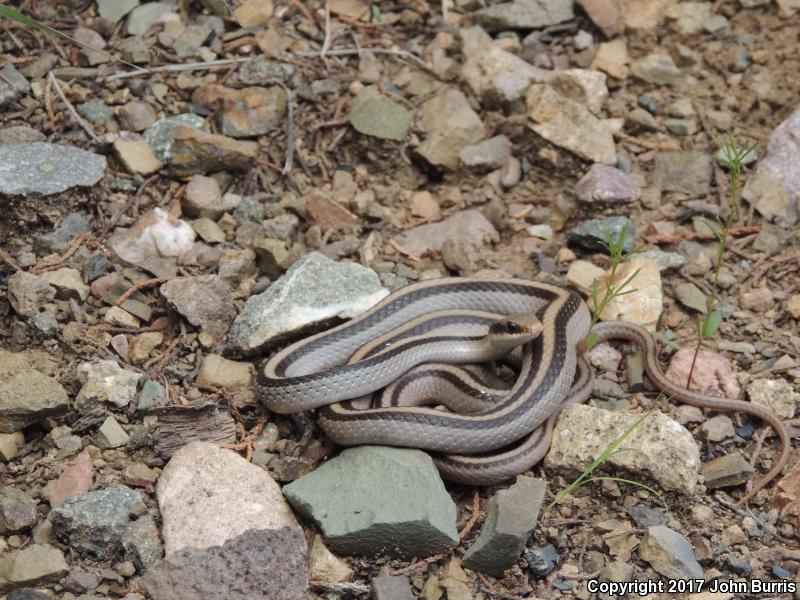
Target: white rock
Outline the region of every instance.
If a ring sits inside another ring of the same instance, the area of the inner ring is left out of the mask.
[[[547,77],[547,84],[563,96],[584,105],[594,114],[600,113],[606,100],[608,99],[609,93],[606,83],[607,78],[605,74],[596,70],[580,69],[576,68],[564,70],[554,71]]]
[[[251,464],[236,453],[205,442],[191,442],[174,454],[159,477],[156,491],[163,522],[162,533],[165,545],[165,553],[169,555],[184,548],[200,549],[221,545],[251,529],[264,530],[299,526],[278,485],[265,470]]]
[[[783,379],[758,379],[747,385],[747,393],[751,402],[766,408],[782,419],[792,419],[800,405],[800,393],[795,392],[793,386],[787,381]]]
[[[142,265],[154,260],[164,262],[171,265],[174,271],[174,258],[192,250],[195,237],[195,232],[187,222],[174,218],[165,211],[156,207],[152,212],[148,213],[142,217],[129,229],[119,228],[109,240],[109,245],[120,258],[134,265]],[[148,270],[152,270],[148,265]]]
[[[80,410],[91,408],[103,403],[108,402],[120,408],[126,407],[136,394],[136,387],[141,375],[138,373],[121,368],[114,360],[102,360],[94,363],[86,362],[80,364],[77,369],[79,379],[84,383],[75,400],[76,407]]]
[[[663,308],[662,281],[658,264],[655,260],[644,258],[630,259],[618,267],[613,282],[608,282],[616,286],[620,286],[629,278],[633,276],[629,283],[622,291],[629,292],[617,296],[608,304],[600,316],[602,320],[620,320],[632,322],[640,325],[651,331],[655,330]],[[598,289],[602,299],[605,290],[605,286],[601,284]]]

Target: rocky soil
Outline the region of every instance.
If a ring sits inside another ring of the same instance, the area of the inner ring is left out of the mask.
[[[797,0],[547,0],[407,2],[264,0],[142,3],[138,0],[14,3],[20,11],[72,36],[70,41],[3,19],[0,47],[0,596],[9,600],[348,598],[451,600],[614,597],[599,583],[663,582],[650,598],[739,598],[743,583],[758,598],[800,598],[800,274],[797,227],[800,186],[800,4]],[[600,344],[588,355],[597,377],[591,400],[563,411],[543,463],[507,484],[477,488],[444,482],[427,453],[372,445],[342,450],[326,439],[311,414],[276,416],[259,404],[253,381],[262,361],[290,341],[353,317],[405,285],[446,276],[527,278],[574,289],[587,296],[633,277],[632,284],[600,316],[639,323],[655,334],[667,376],[700,392],[758,403],[785,420],[795,447],[782,474],[741,509],[735,503],[779,458],[778,440],[768,426],[741,414],[711,412],[663,400],[642,374],[642,354],[626,344]],[[599,473],[607,477],[558,496],[606,447],[647,414]],[[737,190],[723,161],[725,149],[752,143]],[[698,327],[711,303],[721,316],[720,327],[697,349]],[[722,255],[711,228],[733,211],[731,236]],[[612,272],[607,236],[624,241],[625,261]]]

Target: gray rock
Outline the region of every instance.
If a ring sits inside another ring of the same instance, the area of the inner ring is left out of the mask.
[[[230,90],[224,95],[219,116],[220,127],[223,134],[236,138],[249,137],[265,134],[282,126],[284,122],[287,109],[287,94],[279,85],[270,87],[250,87],[240,90]]]
[[[462,235],[455,235],[457,236],[448,237],[441,246],[442,262],[450,269],[464,275],[476,271],[480,260],[480,256],[477,248],[473,241]]]
[[[479,248],[483,246],[486,241],[494,242],[499,241],[499,234],[489,220],[479,211],[475,209],[470,209],[453,214],[443,221],[418,226],[409,230],[396,238],[396,242],[412,254],[419,256],[427,252],[440,250],[447,239],[458,237],[463,237]]]
[[[94,574],[78,569],[71,569],[63,585],[67,591],[78,594],[95,590],[99,584],[99,580]]]
[[[659,51],[655,51],[648,55],[634,61],[631,67],[633,74],[637,77],[649,83],[660,85],[671,85],[677,83],[681,77],[681,72],[675,64],[670,55]]]
[[[612,166],[600,164],[594,164],[590,169],[576,184],[576,194],[579,201],[586,203],[623,203],[632,202],[639,199],[640,191],[625,172]]]
[[[156,406],[163,406],[167,404],[166,389],[160,384],[152,379],[147,379],[141,389],[137,403],[137,411],[146,412]]]
[[[8,64],[0,70],[0,108],[3,108],[23,95],[29,93],[30,89],[30,85],[27,79],[11,64]]]
[[[751,402],[767,409],[780,418],[785,419],[793,418],[797,409],[800,405],[800,393],[794,392],[794,386],[784,379],[770,379],[762,378],[751,382],[747,387],[747,395]]]
[[[59,253],[65,250],[71,240],[81,232],[87,232],[91,231],[90,223],[84,215],[80,213],[70,213],[49,233],[36,238],[34,242],[34,249],[41,254],[50,253]]]
[[[16,589],[31,586],[45,585],[56,582],[69,571],[62,551],[51,546],[34,544],[18,551],[7,552],[0,557],[0,595]]]
[[[238,71],[238,78],[241,83],[249,85],[257,85],[274,84],[274,80],[280,80],[287,84],[291,84],[296,72],[295,67],[289,63],[276,60],[264,55],[259,55],[249,60],[241,65]]]
[[[634,567],[627,563],[620,561],[613,561],[604,567],[601,571],[598,578],[600,581],[609,582],[625,582],[630,581],[633,575]]]
[[[666,252],[654,247],[654,249],[643,252],[639,252],[631,254],[631,259],[648,259],[652,260],[657,264],[660,271],[681,267],[687,262],[687,258],[681,254],[676,252]]]
[[[633,223],[626,217],[617,216],[604,218],[587,220],[567,232],[567,240],[586,250],[592,252],[603,252],[608,253],[607,243],[609,239],[616,241],[622,233],[623,228],[627,226],[626,235],[623,247],[624,251],[629,251],[633,248],[635,233]]]
[[[31,63],[22,68],[21,72],[30,79],[42,78],[46,76],[49,71],[56,67],[59,61],[59,56],[53,52],[49,52],[45,51],[38,54],[37,59]],[[44,141],[42,140],[30,139],[25,141]]]
[[[558,554],[554,546],[548,544],[546,546],[534,548],[525,555],[525,559],[533,576],[537,578],[541,578],[545,577],[553,571],[558,560]]]
[[[800,198],[800,193],[792,194],[782,180],[766,169],[762,169],[748,178],[742,191],[742,198],[754,207],[765,219],[780,221],[790,226],[796,224],[798,217],[798,202]]]
[[[500,48],[482,28],[477,26],[459,29],[464,59],[464,63],[461,69],[461,77],[469,86],[482,103],[490,105],[494,104],[503,105],[522,98],[526,90],[532,83],[544,81],[547,76],[547,72],[530,64],[521,58]],[[439,118],[446,117],[446,113],[440,113]]]
[[[349,118],[351,125],[359,132],[376,138],[400,141],[406,137],[412,118],[412,113],[399,103],[381,94],[375,86],[368,86],[359,93],[354,100]]]
[[[455,525],[456,509],[430,457],[419,450],[373,446],[360,446],[347,449],[312,472],[284,487],[284,494],[296,510],[319,525],[329,547],[336,553],[366,555],[383,554],[402,557],[434,555],[459,543]]]
[[[414,600],[415,597],[412,591],[409,579],[405,576],[400,575],[398,576],[381,576],[375,577],[372,581],[372,600]]]
[[[685,537],[665,526],[650,526],[641,543],[639,553],[641,558],[647,561],[657,572],[671,579],[702,579],[704,575],[703,569],[696,559],[692,545]]]
[[[41,142],[0,145],[0,195],[47,195],[59,193],[76,186],[92,186],[103,177],[107,162],[105,157],[73,147]]]
[[[21,491],[11,486],[2,486],[0,489],[0,535],[6,535],[20,531],[31,527],[36,524],[37,510],[37,502]]]
[[[727,566],[736,574],[744,576],[749,576],[752,572],[752,566],[748,562],[737,556],[733,555],[728,555],[726,562]]]
[[[417,147],[416,152],[423,160],[434,168],[455,170],[459,165],[459,151],[466,146],[473,145],[483,139],[485,134],[481,119],[471,106],[465,95],[459,90],[450,89],[424,102],[420,108],[419,126],[426,134],[425,140]]]
[[[515,484],[505,490],[499,491],[491,500],[487,515],[479,537],[467,551],[463,559],[463,566],[498,577],[506,570],[515,565],[537,522],[547,485],[545,480],[519,475]]]
[[[720,442],[726,439],[731,438],[735,435],[734,426],[731,418],[726,415],[718,415],[707,420],[700,428],[700,432],[708,441],[715,442]]]
[[[54,313],[50,310],[46,310],[33,316],[29,322],[29,332],[32,338],[43,341],[48,339],[52,339],[59,331],[59,326]]]
[[[138,492],[125,486],[115,485],[108,488],[70,497],[63,505],[51,511],[49,518],[52,522],[56,536],[79,552],[87,552],[102,560],[118,559],[125,556],[125,542],[128,528],[136,519],[147,515],[147,508]]]
[[[47,592],[27,587],[19,588],[13,591],[8,595],[7,600],[53,600],[53,596]]]
[[[24,271],[18,271],[8,278],[8,299],[14,311],[24,317],[32,317],[42,310],[43,306],[55,298],[56,290],[45,281],[43,277]]]
[[[11,144],[19,144],[35,142],[45,142],[46,136],[37,130],[25,125],[7,126],[0,130],[0,145]]]
[[[510,157],[511,149],[511,141],[504,135],[500,135],[488,139],[478,144],[463,147],[458,154],[462,164],[468,167],[474,168],[479,171],[490,171],[503,167]]]
[[[187,58],[195,55],[200,47],[206,42],[212,33],[212,29],[210,26],[198,23],[190,23],[185,29],[183,33],[173,44],[173,49],[177,57],[182,58]]]
[[[69,400],[65,390],[56,380],[32,368],[26,355],[22,353],[16,354],[8,352],[0,348],[0,433],[13,433],[49,417],[59,416],[67,410]]]
[[[161,543],[158,526],[155,520],[151,515],[147,514],[131,522],[127,528],[123,540],[124,556],[126,560],[131,561],[139,571],[144,571],[153,565],[164,556],[164,549]]]
[[[86,412],[107,402],[119,408],[126,408],[135,396],[137,385],[142,375],[135,371],[122,368],[113,360],[105,359],[92,363],[86,362],[79,365],[77,371],[83,385],[75,400],[75,407],[82,412]]]
[[[641,505],[637,505],[628,509],[628,514],[633,520],[638,528],[646,528],[651,526],[666,525],[669,520],[666,514],[660,510]]]
[[[177,127],[182,126],[201,128],[204,122],[203,118],[198,115],[191,113],[185,113],[158,120],[149,128],[145,131],[144,136],[145,140],[153,151],[157,158],[163,163],[167,163],[171,155],[171,151],[175,138],[175,131]]]
[[[736,486],[744,483],[752,477],[754,472],[753,468],[738,451],[730,454],[714,459],[704,464],[702,468],[702,474],[705,480],[705,484],[708,489],[716,489]]]
[[[266,600],[307,600],[309,591],[306,542],[302,532],[294,527],[275,530],[256,530],[248,531],[222,545],[204,549],[184,549],[169,555],[162,561],[149,569],[143,578],[144,585],[153,600],[184,600],[188,598],[207,600],[222,598],[229,600],[251,600],[255,598]]]
[[[334,261],[317,252],[312,252],[295,262],[285,275],[271,284],[267,290],[248,299],[229,331],[229,344],[235,352],[246,355],[257,352],[269,344],[335,318],[351,318],[367,310],[387,295],[388,291],[380,285],[377,275],[373,271],[355,263]]]
[[[655,158],[652,179],[654,186],[664,192],[676,192],[693,197],[702,197],[709,193],[712,169],[710,156],[701,152],[659,152]]]
[[[144,131],[153,126],[157,119],[157,115],[154,109],[149,103],[138,100],[132,100],[119,108],[118,113],[121,128],[131,131],[139,132]]]
[[[40,277],[56,290],[56,298],[62,300],[73,300],[84,302],[88,297],[90,290],[89,286],[83,283],[81,273],[76,269],[69,267],[64,267],[57,269],[45,272]]]
[[[707,312],[707,297],[696,285],[687,282],[678,284],[674,286],[675,297],[685,306],[704,314]]]
[[[616,150],[612,131],[608,124],[594,115],[585,105],[563,96],[550,86],[543,84],[532,84],[528,90],[526,96],[527,113],[531,120],[528,127],[548,141],[573,153],[583,159],[602,164],[613,165],[617,162]]]
[[[648,479],[657,482],[661,488],[691,495],[695,492],[700,464],[699,451],[692,435],[681,425],[658,411],[647,417],[625,440],[625,446],[629,451],[612,454],[604,464],[604,468],[615,467],[633,475],[636,480]],[[571,476],[589,466],[602,450],[609,447],[619,436],[639,419],[641,415],[622,414],[584,405],[569,406],[561,413],[555,428],[551,447],[545,458],[546,467],[558,470]]]
[[[159,2],[151,2],[136,7],[130,13],[126,25],[126,33],[130,36],[140,36],[144,35],[152,24],[159,18],[167,13],[176,11],[176,6],[172,4]]]
[[[490,30],[523,29],[537,29],[571,20],[574,16],[572,0],[515,0],[515,1],[491,5],[476,11],[473,15],[479,24]]]
[[[93,98],[76,106],[78,113],[91,123],[96,124],[105,124],[113,118],[114,114],[113,108],[109,106],[99,98]]]
[[[216,275],[203,275],[199,276],[175,278],[163,284],[160,289],[162,296],[183,316],[191,323],[209,335],[218,343],[223,340],[236,314],[231,290],[227,283]]]
[[[697,123],[694,119],[672,118],[668,118],[665,122],[665,126],[668,132],[672,133],[674,135],[680,135],[682,136],[694,134],[697,130]]]
[[[768,142],[765,155],[759,163],[758,173],[768,173],[782,182],[792,195],[796,202],[800,202],[800,171],[796,168],[800,162],[800,108],[798,108],[773,131]]]
[[[103,449],[117,448],[126,445],[130,439],[130,437],[116,420],[113,416],[108,416],[98,430],[97,439],[97,445]]]
[[[119,21],[139,5],[139,0],[97,0],[98,8],[98,14],[111,23],[116,23]]]

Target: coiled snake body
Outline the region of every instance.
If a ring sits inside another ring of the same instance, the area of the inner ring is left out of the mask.
[[[433,452],[438,469],[449,479],[478,485],[498,482],[531,468],[547,451],[555,418],[565,405],[586,400],[591,392],[593,376],[578,350],[591,330],[590,310],[576,293],[549,285],[514,279],[474,279],[446,278],[417,283],[396,291],[364,314],[344,324],[292,344],[269,359],[259,373],[257,391],[262,402],[272,411],[286,414],[320,407],[320,424],[330,438],[342,445],[375,444],[411,447]],[[646,330],[630,323],[607,322],[594,325],[596,340],[626,339],[644,350],[646,372],[655,385],[674,400],[714,410],[746,412],[773,426],[782,443],[782,454],[769,473],[741,501],[747,500],[779,473],[788,460],[790,445],[787,429],[773,413],[749,402],[706,396],[688,391],[666,378],[658,365],[656,343]],[[443,365],[497,361],[517,347],[518,376],[509,390],[492,390],[475,369]],[[420,404],[443,404],[454,410],[445,411]],[[383,388],[383,393],[372,403],[369,396]]]

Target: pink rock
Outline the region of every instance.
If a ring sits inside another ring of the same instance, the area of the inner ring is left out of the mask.
[[[729,360],[721,355],[707,350],[699,350],[693,371],[692,366],[695,350],[694,348],[685,348],[676,352],[672,358],[666,373],[668,378],[682,387],[686,386],[690,370],[692,374],[690,389],[705,395],[738,399],[740,395],[741,389],[733,371]]]
[[[93,479],[93,469],[92,460],[89,454],[86,451],[82,452],[66,466],[56,482],[45,491],[52,508],[56,508],[60,506],[70,497],[88,492],[91,486]]]

